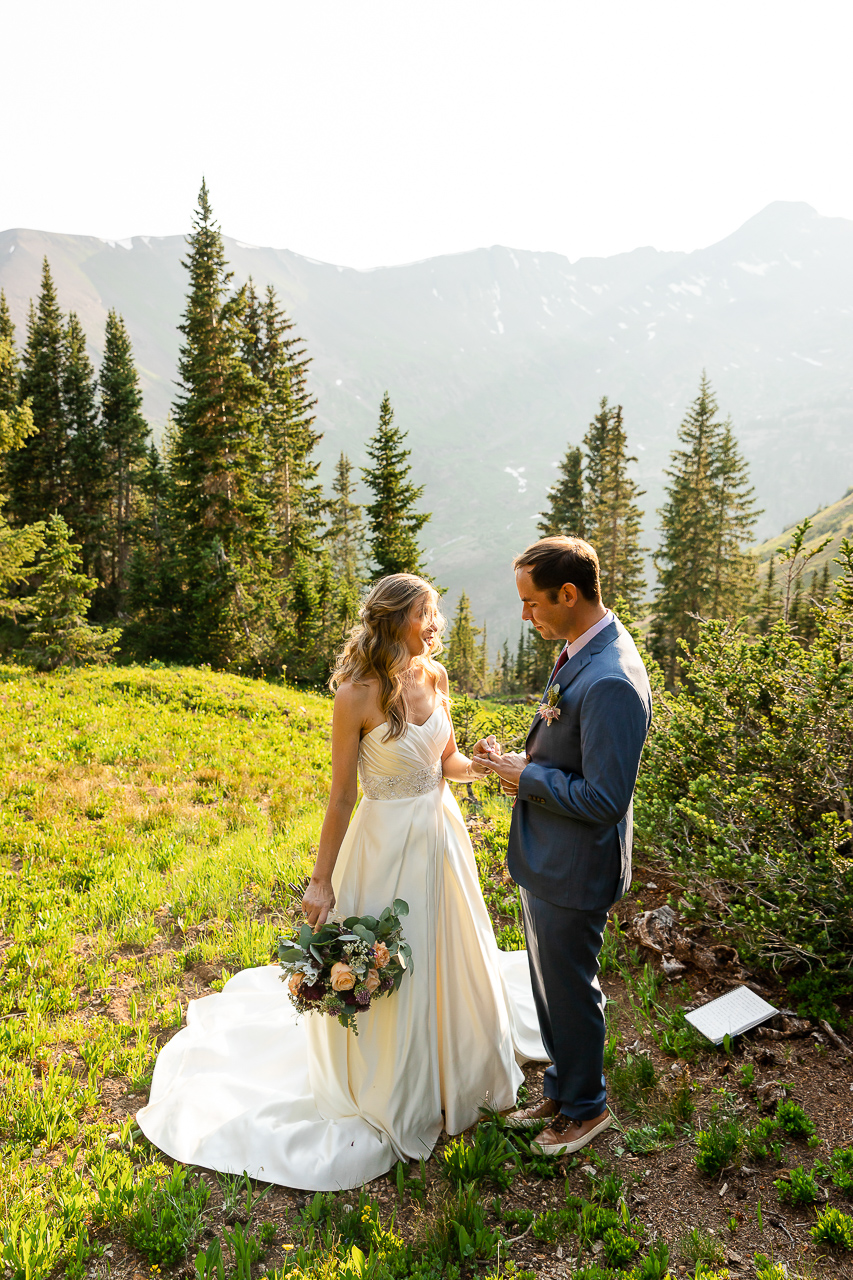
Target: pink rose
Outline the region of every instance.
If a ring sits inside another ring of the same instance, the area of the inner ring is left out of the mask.
[[[288,982],[288,989],[291,995],[294,997],[298,996],[300,987],[302,986],[304,979],[304,975],[299,972],[292,974]]]
[[[391,957],[388,947],[383,942],[378,942],[374,944],[373,949],[376,967],[379,969],[384,968],[389,962]]]
[[[364,987],[371,996],[378,988],[380,984],[380,979],[378,971],[374,968],[370,968],[364,980]]]
[[[332,966],[331,973],[331,984],[333,991],[342,992],[350,991],[355,985],[356,977],[351,967],[347,964],[343,962],[337,962]]]

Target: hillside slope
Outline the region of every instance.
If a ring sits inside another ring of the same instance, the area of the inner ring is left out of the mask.
[[[837,568],[834,564],[842,538],[853,539],[853,485],[840,500],[821,509],[811,516],[812,524],[805,546],[806,552],[813,549],[829,535],[833,540],[809,562],[808,577],[814,571],[822,571],[825,564],[829,563],[832,576],[836,574]],[[780,535],[768,539],[755,548],[759,564],[759,572],[765,571],[771,556],[776,554],[779,547],[785,547],[790,541],[796,524],[785,529]]]
[[[853,222],[820,217],[805,204],[775,203],[716,245],[688,254],[643,249],[606,259],[569,260],[557,254],[525,252],[498,247],[367,272],[318,263],[285,250],[255,247],[225,238],[237,283],[252,275],[258,284],[275,283],[309,347],[323,439],[320,452],[327,469],[342,448],[360,463],[386,388],[410,440],[416,477],[426,485],[430,569],[452,598],[465,586],[495,641],[516,630],[517,604],[508,565],[514,552],[535,534],[535,518],[568,441],[579,442],[601,394],[621,402],[645,495],[646,541],[653,547],[665,467],[680,420],[705,367],[750,459],[764,517],[757,534],[763,537],[831,498],[853,473]],[[186,279],[184,237],[137,237],[122,243],[22,230],[0,233],[0,281],[21,326],[46,253],[54,270],[63,307],[79,311],[96,355],[108,306],[118,307],[128,322],[144,381],[147,411],[159,431],[171,400]]]

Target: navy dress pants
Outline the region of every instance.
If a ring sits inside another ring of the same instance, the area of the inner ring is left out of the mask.
[[[520,888],[520,893],[533,993],[544,1046],[551,1062],[544,1075],[544,1095],[560,1104],[561,1113],[581,1122],[599,1116],[606,1108],[603,1055],[605,1040],[604,998],[599,982],[599,958],[608,910],[583,911],[551,904]]]

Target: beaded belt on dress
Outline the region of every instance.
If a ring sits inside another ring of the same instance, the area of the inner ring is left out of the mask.
[[[392,800],[417,797],[428,794],[438,787],[442,779],[442,764],[440,759],[435,765],[410,774],[389,776],[370,774],[359,768],[362,789],[366,797],[378,800]]]

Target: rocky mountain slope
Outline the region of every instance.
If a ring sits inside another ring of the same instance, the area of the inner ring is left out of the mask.
[[[666,465],[680,420],[705,368],[749,458],[764,515],[757,534],[764,539],[837,495],[853,475],[853,221],[821,217],[805,203],[772,204],[716,245],[690,253],[666,253],[647,248],[609,258],[571,262],[563,256],[497,247],[372,271],[357,271],[310,260],[291,252],[225,241],[236,279],[275,284],[312,353],[326,475],[341,448],[359,462],[387,388],[401,426],[408,430],[416,475],[426,486],[423,506],[434,513],[427,530],[431,570],[454,599],[464,585],[495,642],[518,629],[509,560],[535,533],[535,519],[567,442],[579,442],[602,394],[624,405],[630,443],[645,490],[647,541],[652,548]],[[28,300],[37,293],[42,256],[49,256],[64,308],[78,310],[97,358],[107,308],[117,306],[128,323],[144,382],[147,412],[159,432],[172,395],[186,277],[184,237],[137,237],[120,243],[27,230],[0,232],[0,280],[23,332]]]

